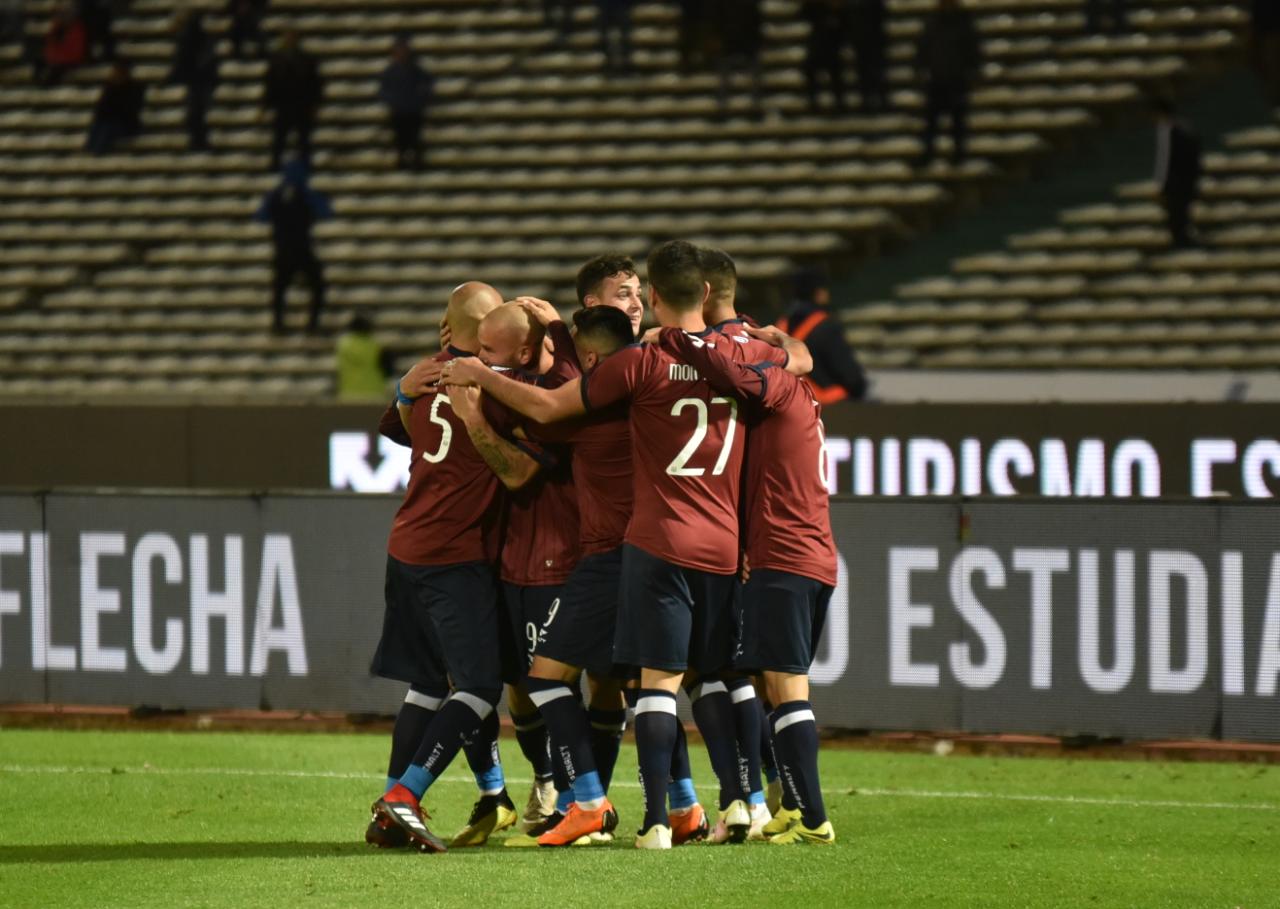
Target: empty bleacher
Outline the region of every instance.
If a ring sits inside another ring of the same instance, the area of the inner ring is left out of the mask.
[[[915,170],[923,100],[911,63],[927,0],[891,1],[891,113],[818,117],[807,112],[801,68],[805,31],[794,0],[768,0],[764,116],[757,117],[744,90],[720,112],[715,74],[679,74],[675,3],[641,2],[634,11],[634,76],[606,78],[590,2],[577,5],[575,33],[561,45],[532,0],[366,0],[359,5],[321,0],[274,0],[265,28],[295,27],[321,62],[328,89],[316,136],[316,186],[332,196],[339,217],[318,230],[330,288],[330,330],[356,310],[371,314],[385,343],[405,357],[432,348],[448,288],[469,277],[568,303],[576,265],[606,247],[640,255],[657,239],[680,234],[733,252],[749,281],[777,279],[799,261],[846,261],[914,236],[992,186],[1024,177],[1030,163],[1139,102],[1145,88],[1187,80],[1238,52],[1245,13],[1228,0],[1150,0],[1132,3],[1129,33],[1087,36],[1078,0],[975,0],[987,62],[972,104],[970,161]],[[210,121],[214,153],[186,153],[181,88],[161,85],[172,52],[171,3],[137,0],[115,22],[120,52],[150,86],[144,134],[122,153],[95,159],[82,147],[102,68],[88,65],[54,88],[33,87],[16,45],[0,49],[0,391],[14,395],[96,391],[188,394],[327,393],[331,386],[331,339],[267,335],[270,258],[266,230],[250,220],[259,198],[276,180],[266,171],[269,131],[257,118],[263,62],[226,60]],[[1091,221],[1063,225],[1061,243],[1021,247],[988,262],[960,264],[955,276],[903,290],[903,301],[850,312],[851,334],[874,365],[999,365],[1040,322],[1026,315],[1071,303],[1084,287],[1113,287],[1097,300],[1149,306],[1179,292],[1183,282],[1222,279],[1224,262],[1172,257],[1140,294],[1124,283],[1153,247],[1150,204],[1134,198]],[[406,30],[438,82],[425,172],[396,172],[375,84],[393,35]],[[1279,180],[1261,136],[1247,152],[1226,155],[1241,169],[1247,153],[1261,170],[1214,171],[1216,194],[1206,193],[1206,222],[1232,206],[1266,206],[1265,189]],[[1104,255],[1068,244],[1089,230],[1121,238]],[[1266,259],[1264,234],[1243,234],[1238,256]],[[1218,297],[1248,298],[1266,292],[1247,276]],[[1046,364],[1049,350],[1117,350],[1119,342],[1036,347]],[[1002,325],[1005,342],[969,344],[966,333]],[[51,3],[30,3],[28,31],[40,34]],[[222,4],[199,3],[217,33]],[[299,324],[306,292],[298,288],[290,315]],[[1083,319],[1053,324],[1056,338]]]

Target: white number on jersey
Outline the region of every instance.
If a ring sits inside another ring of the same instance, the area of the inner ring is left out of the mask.
[[[452,404],[445,393],[439,393],[433,401],[429,417],[430,421],[437,424],[441,427],[441,437],[440,446],[435,453],[424,451],[422,456],[428,463],[438,463],[446,457],[452,440],[453,428],[449,421],[442,417],[439,412],[442,404]]]
[[[705,468],[687,466],[689,461],[699,449],[708,432],[708,404],[700,398],[686,398],[676,401],[671,411],[672,416],[678,416],[690,405],[697,411],[697,423],[693,434],[683,448],[667,467],[667,474],[675,476],[704,476]],[[738,411],[738,403],[736,399],[724,397],[712,398],[711,404],[726,404],[730,410],[728,426],[721,451],[712,471],[712,475],[719,475],[723,473],[730,454],[735,436]]]

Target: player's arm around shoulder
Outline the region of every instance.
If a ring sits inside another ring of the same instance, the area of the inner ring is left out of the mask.
[[[447,386],[476,386],[504,405],[540,423],[555,422],[583,414],[586,408],[581,398],[580,380],[576,378],[552,389],[516,381],[493,371],[475,358],[464,358],[447,362],[441,380]]]
[[[813,358],[806,344],[790,336],[775,326],[755,327],[748,325],[745,329],[751,337],[781,349],[787,356],[785,367],[786,371],[798,377],[807,375],[813,370]]]
[[[481,390],[476,387],[454,387],[449,390],[450,403],[454,412],[462,422],[473,445],[486,463],[507,489],[514,490],[526,485],[540,470],[539,463],[513,443],[499,435],[484,415],[481,405]]]

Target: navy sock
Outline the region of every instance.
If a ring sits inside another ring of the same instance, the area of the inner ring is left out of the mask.
[[[639,693],[636,709],[635,731],[637,747],[640,780],[644,797],[645,813],[641,831],[647,831],[655,824],[668,825],[666,796],[678,726],[675,695],[658,689],[643,689]]]
[[[545,722],[539,713],[519,714],[512,712],[511,717],[520,749],[532,768],[535,779],[542,782],[553,777],[553,771]]]
[[[814,713],[808,701],[791,701],[778,706],[772,714],[774,748],[785,789],[790,790],[795,806],[801,812],[803,824],[812,830],[827,820],[818,774],[818,756],[819,742]]]
[[[464,737],[463,750],[481,795],[498,794],[505,788],[505,778],[500,759],[498,739],[499,733],[499,721],[497,712],[493,711],[486,717],[475,735]]]
[[[735,799],[744,799],[738,773],[738,751],[732,703],[724,683],[717,681],[704,681],[690,688],[693,716],[706,746],[712,766],[720,785],[719,808],[723,811]]]
[[[537,706],[546,724],[553,753],[553,768],[557,766],[572,790],[574,801],[590,803],[603,798],[605,794],[593,755],[587,715],[576,693],[565,682],[528,678],[525,682],[530,698]]]
[[[740,785],[749,805],[763,804],[765,800],[761,778],[761,715],[754,687],[749,679],[744,678],[733,680],[727,684],[733,708],[738,751]]]
[[[779,779],[776,763],[773,752],[772,737],[772,725],[769,718],[770,709],[762,698],[756,698],[760,722],[761,736],[761,764],[766,782],[771,783]]]
[[[443,702],[445,693],[435,695],[416,689],[411,686],[397,714],[392,733],[392,742],[387,774],[388,778],[387,791],[395,784],[408,768],[430,724]]]
[[[622,740],[626,727],[626,709],[609,710],[591,707],[586,714],[590,725],[590,742],[595,764],[603,788],[607,794],[617,760]]]
[[[456,691],[447,700],[430,724],[411,765],[401,777],[400,782],[408,788],[420,799],[432,782],[440,776],[461,749],[464,737],[476,737],[484,721],[492,712],[499,696],[499,692],[480,692]]]
[[[668,795],[672,810],[692,807],[697,801],[696,791],[693,784],[686,732],[682,724],[677,724],[677,737],[673,748]]]

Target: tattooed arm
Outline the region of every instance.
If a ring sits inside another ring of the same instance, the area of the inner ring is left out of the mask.
[[[448,390],[453,410],[463,422],[474,447],[508,490],[520,489],[537,474],[541,466],[537,460],[516,445],[498,435],[486,418],[480,406],[480,390],[474,387],[453,387]]]

